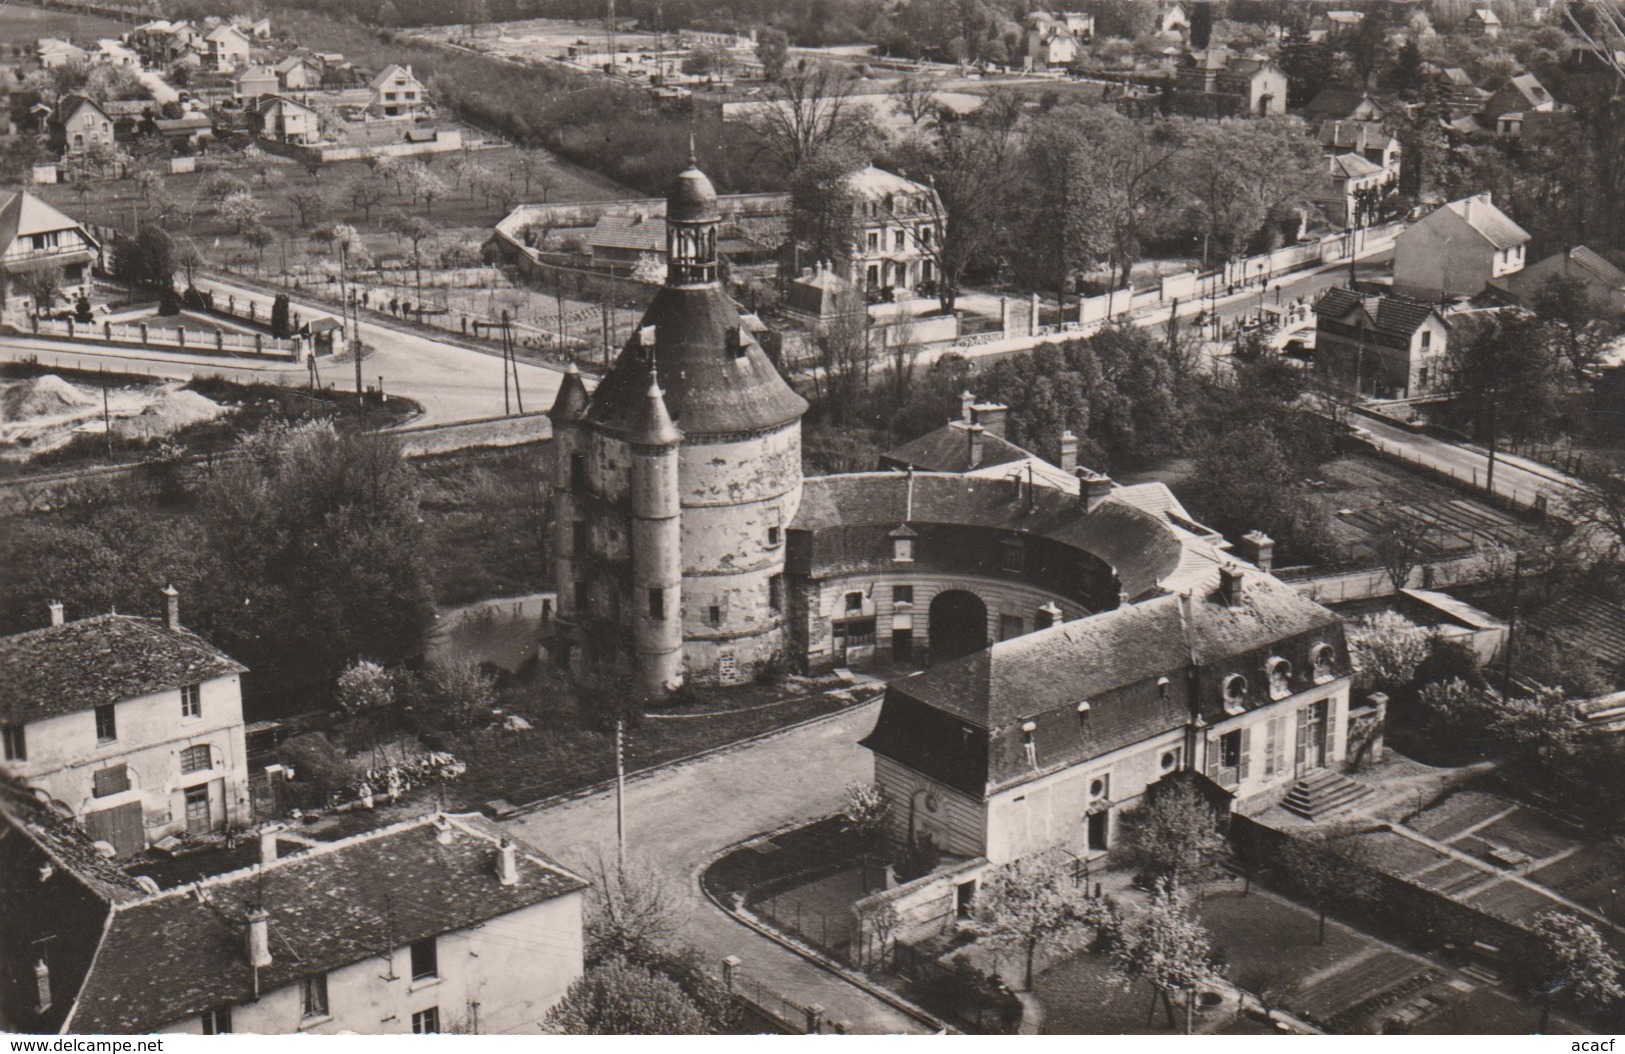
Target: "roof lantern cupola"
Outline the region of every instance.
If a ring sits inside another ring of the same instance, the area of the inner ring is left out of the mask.
[[[709,179],[698,167],[692,137],[688,166],[675,178],[668,192],[666,217],[668,266],[667,286],[689,286],[711,284],[718,280],[717,238],[720,219],[715,188]]]

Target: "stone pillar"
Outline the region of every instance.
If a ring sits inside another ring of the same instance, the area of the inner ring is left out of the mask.
[[[738,956],[728,955],[721,960],[723,982],[729,994],[733,994],[742,964],[742,960]]]
[[[223,331],[217,330],[215,332],[215,344],[216,350],[223,350],[224,344],[224,335]]]
[[[816,1035],[821,1033],[825,1009],[820,1004],[814,1003],[805,1008],[806,1020],[806,1033],[812,1035]]]
[[[71,314],[67,320],[68,336],[70,339],[74,337],[75,333],[75,321]]]
[[[177,327],[177,343],[179,347],[184,349],[186,345],[186,333],[184,325]]]
[[[256,354],[263,354],[264,346],[264,339],[262,334],[256,333],[255,336],[255,348]]]
[[[1011,315],[1009,298],[1006,296],[1000,296],[1001,320],[1001,331],[1004,337],[1008,337],[1012,336],[1011,329],[1012,320]]]
[[[103,325],[104,335],[104,339],[110,343],[112,339],[112,334],[111,323],[108,321],[104,321]]]
[[[1040,297],[1035,291],[1030,297],[1029,336],[1037,336],[1041,320],[1040,305]]]
[[[144,322],[139,324],[140,343],[144,346],[148,345],[148,325]]]

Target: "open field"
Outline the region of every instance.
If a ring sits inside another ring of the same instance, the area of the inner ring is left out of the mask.
[[[564,56],[570,46],[580,43],[591,51],[608,50],[608,34],[602,22],[543,18],[493,23],[479,27],[471,37],[465,25],[415,27],[402,31],[413,36],[440,42],[451,42],[493,55],[512,58],[550,59]],[[631,31],[617,34],[616,45],[619,51],[636,52],[657,48],[659,39],[656,34]]]
[[[31,45],[40,38],[51,37],[71,40],[82,45],[104,37],[117,37],[130,27],[114,20],[95,15],[49,10],[14,4],[0,4],[0,42],[15,45]]]

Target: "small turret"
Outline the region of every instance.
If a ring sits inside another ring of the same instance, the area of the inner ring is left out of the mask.
[[[566,368],[549,415],[555,426],[561,422],[571,422],[579,420],[585,415],[589,399],[576,364],[572,360]]]
[[[682,609],[682,554],[679,449],[684,435],[673,423],[652,370],[646,400],[636,423],[627,436],[631,449],[632,572],[634,596],[633,638],[637,682],[645,692],[660,693],[674,689],[682,682],[684,667]]]

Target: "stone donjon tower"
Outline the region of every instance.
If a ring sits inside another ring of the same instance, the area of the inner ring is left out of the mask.
[[[720,281],[717,251],[719,216],[715,188],[692,160],[667,192],[667,279],[607,375],[590,396],[572,366],[552,407],[555,504],[554,567],[561,637],[574,655],[592,663],[623,664],[646,691],[672,690],[687,677],[699,683],[739,683],[784,655],[786,642],[783,573],[786,528],[797,512],[802,492],[801,419],[808,405],[788,384],[748,330]]]

